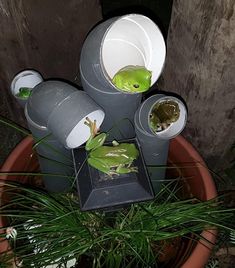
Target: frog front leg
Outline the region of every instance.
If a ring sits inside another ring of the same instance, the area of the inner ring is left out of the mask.
[[[101,147],[104,143],[106,139],[107,135],[104,133],[100,133],[102,134],[97,135],[98,131],[98,129],[96,125],[96,120],[93,121],[93,122],[87,117],[86,116],[86,121],[83,123],[86,125],[90,128],[90,136],[86,144],[85,148],[87,151],[94,150],[99,147]]]

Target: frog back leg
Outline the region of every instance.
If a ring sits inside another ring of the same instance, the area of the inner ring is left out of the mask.
[[[113,174],[110,169],[110,167],[103,162],[97,159],[92,158],[88,158],[88,164],[94,168],[100,170],[100,171],[109,175],[112,175]]]
[[[124,174],[134,172],[138,173],[136,172],[138,172],[138,168],[137,167],[133,167],[121,165],[119,165],[116,169],[116,173],[120,174]]]

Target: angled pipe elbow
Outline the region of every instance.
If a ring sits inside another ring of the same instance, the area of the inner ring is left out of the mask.
[[[86,142],[90,135],[90,130],[84,123],[87,116],[92,120],[96,120],[98,128],[100,126],[104,118],[104,112],[84,91],[78,90],[74,87],[64,82],[58,81],[45,81],[36,86],[25,106],[25,113],[28,123],[35,128],[42,131],[44,133],[51,133],[67,148],[75,148]]]

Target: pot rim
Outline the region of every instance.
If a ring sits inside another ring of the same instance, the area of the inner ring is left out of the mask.
[[[33,145],[33,139],[31,135],[28,136],[22,139],[10,153],[7,158],[3,164],[0,168],[0,171],[3,172],[9,172],[12,168],[14,164],[22,153],[22,148],[28,148],[28,147]],[[4,175],[0,177],[0,181],[7,180],[8,175]]]
[[[206,240],[202,239],[198,241],[195,247],[192,252],[189,256],[187,260],[181,265],[181,268],[203,268],[209,258],[211,251],[216,240],[217,232],[214,228],[214,230],[204,230],[201,234]],[[174,138],[174,140],[187,150],[186,151],[190,152],[191,157],[201,163],[197,168],[202,178],[207,178],[203,179],[206,198],[206,200],[212,199],[217,196],[217,191],[212,177],[204,161],[197,151],[183,136],[180,135]],[[29,135],[20,142],[13,150],[10,154],[1,168],[1,170],[6,172],[10,170],[17,159],[22,153],[22,148],[26,148],[33,145],[33,138]],[[7,175],[1,176],[1,181],[7,180]],[[200,267],[195,260],[200,260],[201,262]],[[208,239],[211,243],[207,242]]]

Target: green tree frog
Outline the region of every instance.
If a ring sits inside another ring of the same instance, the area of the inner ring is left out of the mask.
[[[128,92],[139,93],[147,91],[150,88],[151,84],[151,80],[152,72],[141,66],[135,66],[129,65],[119,70],[114,76],[112,80],[112,83],[119,89],[123,91]]]
[[[163,130],[169,127],[171,123],[175,122],[179,119],[180,111],[179,106],[177,102],[169,100],[168,100],[155,104],[151,111],[149,119],[149,123],[151,128],[155,133]]]
[[[86,143],[85,150],[89,151],[88,160],[88,164],[93,167],[111,176],[115,174],[123,174],[133,172],[138,172],[137,167],[131,166],[134,160],[138,158],[139,152],[135,145],[136,144],[123,143],[119,143],[113,140],[113,146],[105,146],[103,145],[106,139],[106,133],[101,133],[97,135],[98,131],[95,119],[93,122],[87,117],[84,123],[86,125],[90,128],[91,135]]]
[[[22,99],[28,99],[32,92],[32,88],[25,87],[21,87],[19,90],[19,92],[15,95],[18,97]]]

